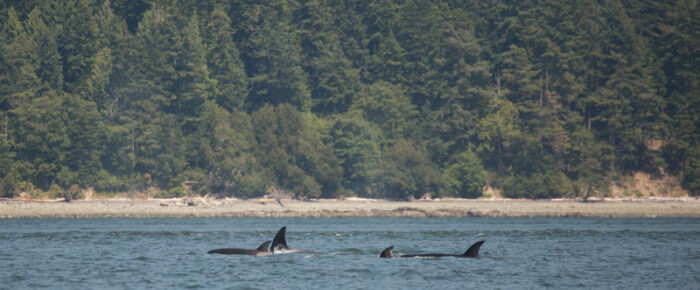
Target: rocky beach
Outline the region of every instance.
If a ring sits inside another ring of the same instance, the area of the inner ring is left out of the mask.
[[[325,199],[304,201],[289,199],[255,199],[249,200],[201,198],[180,198],[176,199],[105,199],[75,200],[71,202],[60,200],[30,200],[8,199],[0,200],[0,218],[56,218],[179,217],[700,217],[700,200],[696,198],[663,198],[607,199],[584,202],[579,200],[565,200],[465,199],[448,199],[405,201],[393,201],[370,199]]]

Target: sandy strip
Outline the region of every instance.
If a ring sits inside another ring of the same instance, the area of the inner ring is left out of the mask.
[[[0,200],[0,218],[91,218],[114,217],[473,217],[526,217],[537,216],[560,217],[700,217],[700,200],[695,198],[612,200],[585,203],[571,200],[538,201],[526,200],[472,200],[460,199],[402,202],[379,200],[354,199],[350,200],[318,200],[310,201],[261,199],[253,200],[191,198],[187,199],[164,199],[134,200],[126,199],[80,200],[69,203],[61,201],[40,201]]]

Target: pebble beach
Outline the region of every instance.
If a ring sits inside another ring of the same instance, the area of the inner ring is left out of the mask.
[[[10,199],[0,200],[0,218],[112,218],[131,217],[135,218],[172,217],[700,217],[700,200],[695,198],[604,199],[585,202],[576,200],[456,199],[423,200],[409,201],[392,201],[371,199],[319,200],[304,201],[289,199],[255,199],[251,200],[198,198],[180,198],[176,199],[101,199],[65,201],[61,200],[26,200]]]

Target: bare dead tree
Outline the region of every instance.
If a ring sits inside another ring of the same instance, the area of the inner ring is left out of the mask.
[[[136,156],[135,155],[135,143],[134,132],[134,128],[132,125],[131,132],[131,147],[132,155]]]
[[[540,86],[539,93],[539,105],[541,109],[543,106],[544,89],[543,86],[543,77],[544,76],[540,75],[539,82]]]
[[[119,105],[119,98],[117,95],[113,101],[112,105],[110,108],[110,119],[112,119],[113,120],[116,116],[118,111]]]
[[[5,112],[5,119],[4,134],[5,132],[4,137],[5,144],[9,143],[8,142],[8,120],[9,116],[7,112]]]
[[[501,93],[501,84],[500,75],[500,71],[497,70],[495,79],[495,84],[492,84],[492,88],[495,89],[496,93],[497,94],[495,95],[500,97]]]

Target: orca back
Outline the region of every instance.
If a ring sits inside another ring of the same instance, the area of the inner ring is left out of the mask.
[[[479,241],[473,244],[462,256],[467,257],[478,257],[479,255],[479,250],[481,246],[485,241],[481,240],[483,241]]]
[[[393,245],[389,247],[382,251],[379,257],[382,258],[391,258],[392,256],[392,251],[394,247]]]
[[[271,245],[270,249],[273,253],[276,250],[285,250],[289,249],[287,245],[286,238],[286,226],[283,226],[277,233],[274,238]]]
[[[271,241],[268,240],[261,244],[257,249],[257,251],[263,251],[268,252],[270,251],[270,247]]]

